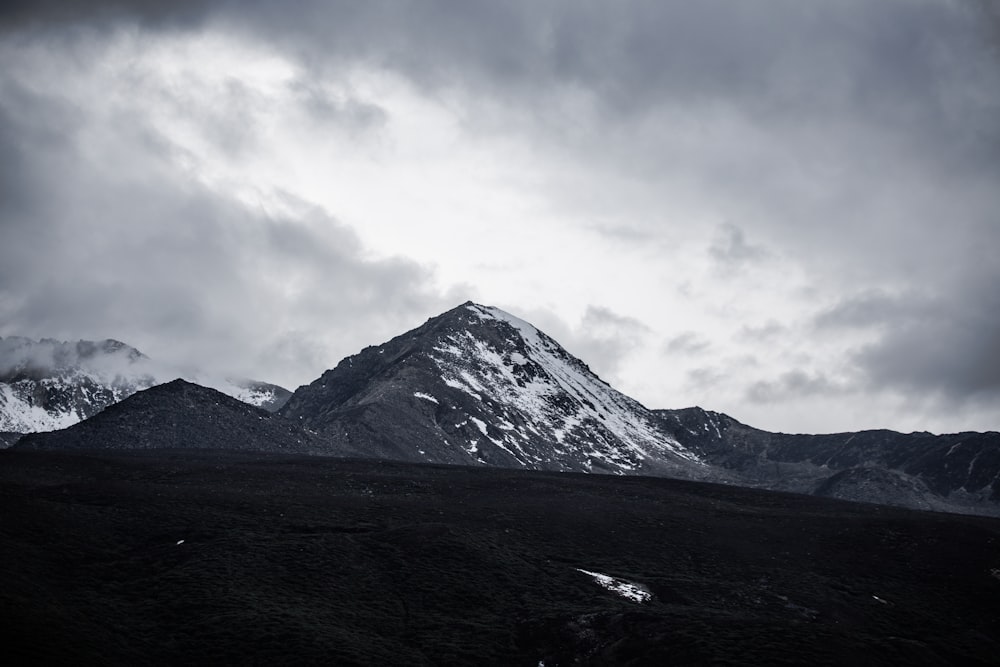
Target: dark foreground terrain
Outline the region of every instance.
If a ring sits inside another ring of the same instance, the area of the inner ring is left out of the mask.
[[[282,663],[365,664],[846,664],[997,664],[1000,660],[1000,520],[920,512],[675,480],[532,472],[209,451],[96,452],[0,452],[0,616],[5,664]],[[580,568],[635,582],[653,598],[640,604],[604,588]]]

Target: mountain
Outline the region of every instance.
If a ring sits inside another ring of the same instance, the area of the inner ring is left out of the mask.
[[[62,430],[29,434],[20,438],[14,447],[19,450],[57,450],[80,449],[132,450],[167,449],[210,449],[285,453],[351,455],[350,451],[332,449],[326,442],[296,425],[270,412],[245,403],[215,390],[177,379],[136,393],[112,405],[90,418]]]
[[[23,433],[61,429],[88,418],[136,392],[182,374],[153,361],[133,347],[116,340],[64,342],[51,339],[33,340],[21,337],[0,338],[0,432]],[[245,402],[272,410],[281,406],[291,392],[279,386],[255,381],[220,378],[203,382]],[[8,439],[1,438],[0,446]]]
[[[293,394],[280,413],[336,442],[375,458],[536,469],[682,477],[922,509],[1000,515],[1000,433],[965,433],[937,436],[927,433],[902,434],[887,430],[824,435],[795,435],[772,433],[748,426],[726,415],[697,408],[651,411],[610,387],[547,335],[505,311],[468,302],[382,345],[368,347]]]
[[[676,410],[655,410],[662,428],[708,463],[736,473],[741,484],[853,500],[889,504],[922,509],[1000,514],[1000,432],[937,435],[923,432],[905,434],[887,430],[872,430],[850,433],[815,435],[773,433],[750,427],[724,414],[696,408]]]
[[[331,440],[374,457],[399,460],[551,470],[704,478],[714,475],[697,455],[659,427],[657,415],[611,387],[552,339],[524,321],[501,310],[467,302],[382,345],[370,347],[342,361],[311,384],[298,388],[279,413]]]
[[[414,462],[684,478],[922,509],[1000,516],[1000,433],[904,434],[883,430],[821,435],[776,434],[748,426],[727,415],[702,409],[650,410],[612,388],[546,334],[505,311],[468,302],[384,343],[346,358],[311,384],[299,387],[273,417],[262,423],[257,411],[210,390],[185,383],[148,389],[74,427],[47,437],[24,438],[0,423],[0,442],[20,448],[90,447],[99,448],[207,447],[277,452],[298,452]],[[8,386],[42,386],[41,399],[31,398],[54,413],[79,417],[102,400],[112,402],[141,387],[142,376],[136,370],[92,379],[93,367],[142,369],[145,356],[120,342],[85,345],[48,342],[52,355],[40,368],[22,362]],[[266,396],[272,385],[246,385]],[[51,381],[53,367],[71,380]]]

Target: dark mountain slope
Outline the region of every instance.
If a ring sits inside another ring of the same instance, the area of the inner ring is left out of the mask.
[[[698,459],[658,426],[656,417],[640,404],[614,390],[553,340],[527,323],[500,310],[466,303],[380,346],[369,347],[343,361],[312,384],[298,388],[279,414],[375,458],[555,470],[702,477],[710,473]]]
[[[665,429],[684,445],[712,464],[737,472],[743,483],[808,493],[814,492],[848,499],[898,504],[918,508],[954,511],[1000,512],[1000,435],[994,432],[935,435],[928,433],[904,434],[887,430],[819,435],[805,435],[772,433],[747,426],[726,415],[695,408],[657,411]]]
[[[13,450],[0,452],[0,616],[5,664],[182,664],[631,665],[886,665],[995,665],[1000,651],[1000,522],[994,519],[928,513],[676,480],[281,456],[205,450],[83,453]],[[587,572],[608,575],[607,588]]]
[[[140,449],[190,448],[327,454],[347,454],[351,452],[332,450],[326,442],[298,426],[262,409],[247,404],[217,391],[179,379],[138,392],[92,417],[63,430],[25,435],[13,446],[18,449]]]

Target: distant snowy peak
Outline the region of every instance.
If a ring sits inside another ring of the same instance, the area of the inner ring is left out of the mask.
[[[82,374],[105,383],[131,383],[136,377],[149,376],[148,364],[151,360],[136,349],[116,340],[91,341],[85,340],[67,342],[50,339],[34,340],[22,337],[0,338],[0,381],[9,382],[20,380],[78,376]]]
[[[154,385],[152,378],[139,378],[129,383],[119,375],[110,381],[103,377],[80,371],[65,371],[54,376],[0,381],[0,431],[25,433],[56,430],[70,426],[97,413],[108,405],[115,403],[138,391]]]
[[[85,419],[136,392],[156,384],[149,359],[136,349],[116,340],[64,342],[52,339],[33,340],[21,337],[0,338],[0,430],[24,433],[62,429]]]
[[[469,302],[427,321],[423,326],[347,358],[312,384],[298,389],[281,412],[303,425],[367,450],[372,456],[449,463],[624,474],[672,474],[699,477],[703,467],[697,457],[660,428],[655,416],[635,401],[614,390],[556,342],[530,324],[501,310]]]
[[[275,385],[247,380],[236,380],[183,372],[155,362],[135,348],[116,340],[64,342],[52,339],[34,340],[22,337],[0,338],[0,432],[27,433],[63,429],[87,418],[141,390],[181,377],[200,382],[248,403],[275,411],[290,395],[289,391]]]
[[[280,386],[269,383],[243,379],[226,378],[222,381],[214,382],[209,378],[204,384],[250,405],[262,408],[271,412],[276,412],[288,399],[293,392]]]

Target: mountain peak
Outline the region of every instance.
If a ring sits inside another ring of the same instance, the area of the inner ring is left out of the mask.
[[[281,413],[331,437],[342,438],[355,445],[363,441],[373,456],[452,463],[562,470],[601,471],[622,474],[665,472],[698,475],[699,459],[656,426],[660,420],[640,404],[616,391],[552,339],[529,323],[498,308],[469,302],[429,320],[422,326],[347,358],[310,385],[298,388]]]

